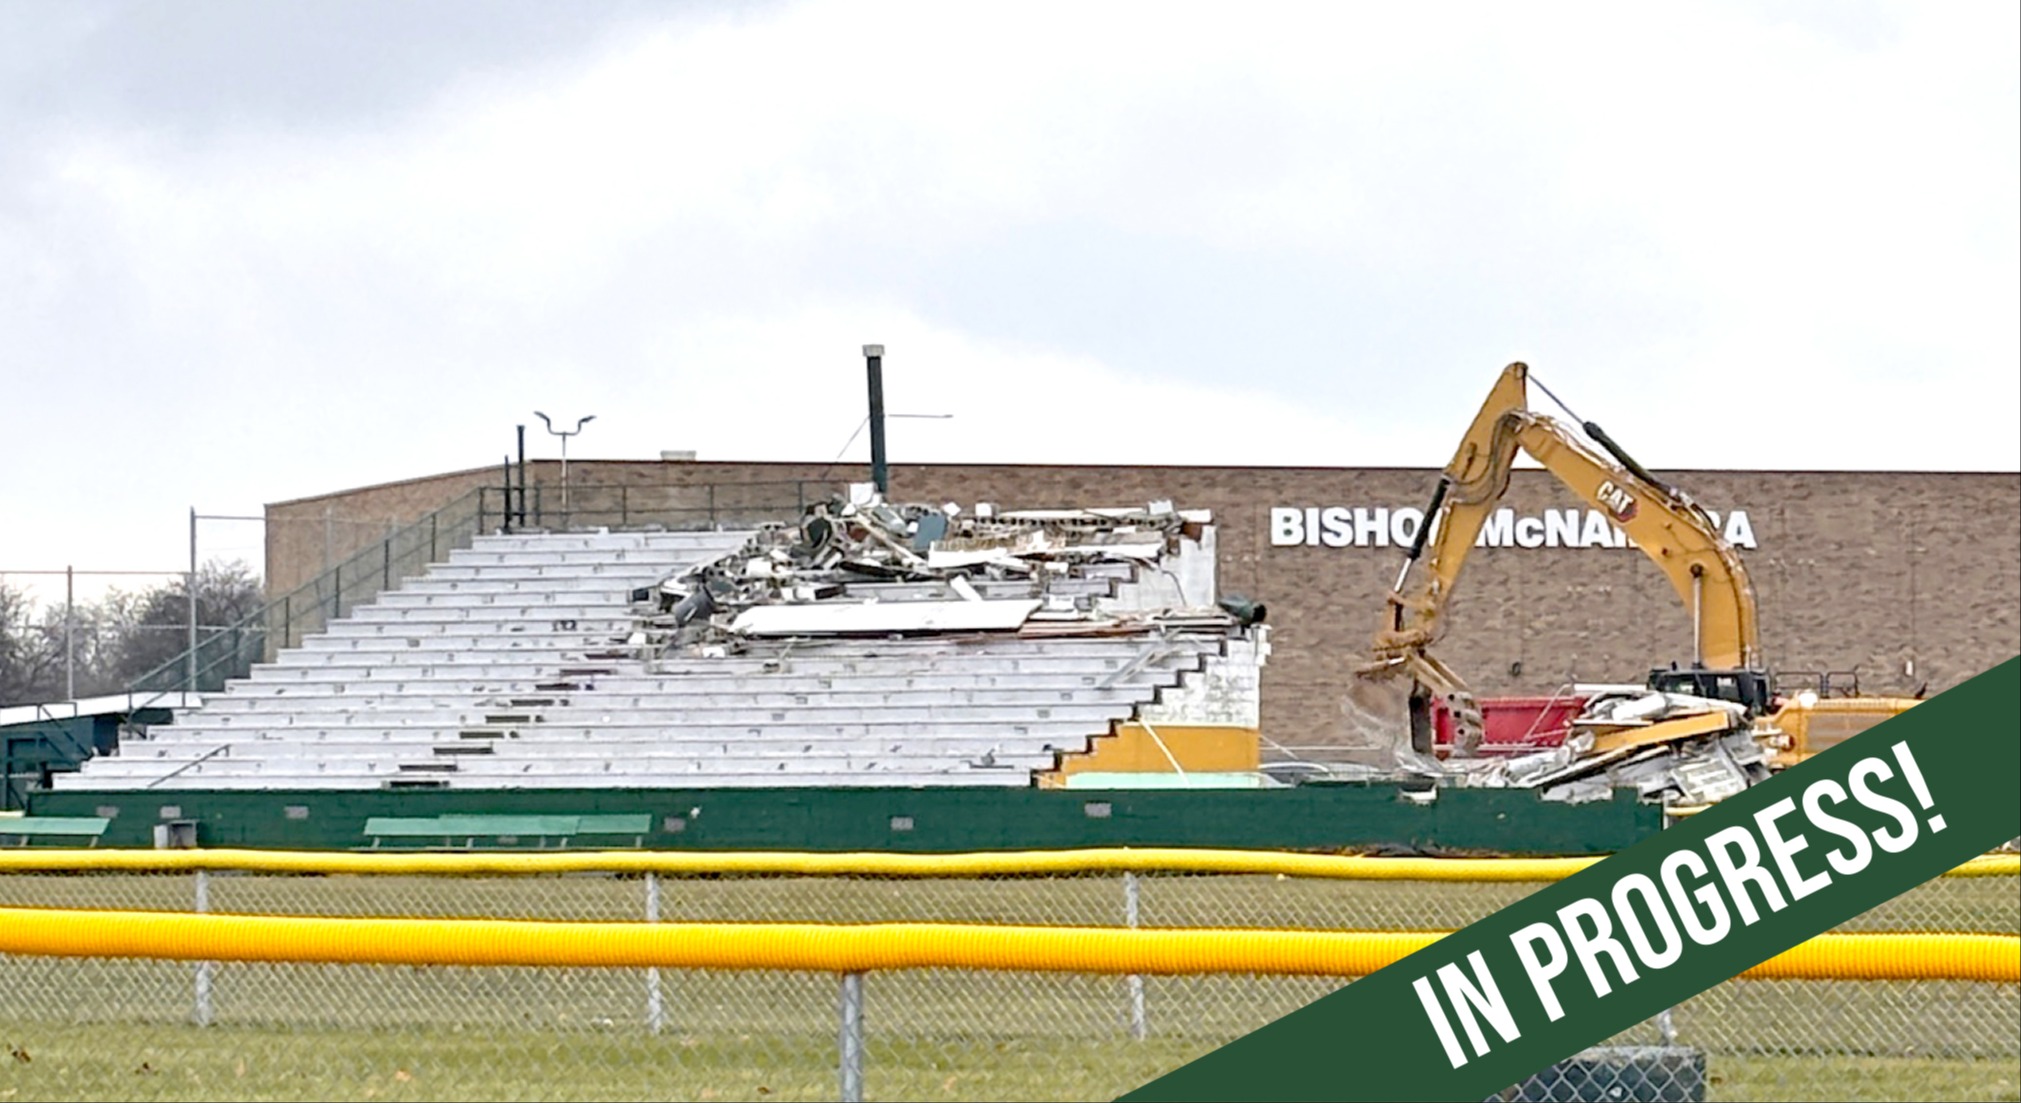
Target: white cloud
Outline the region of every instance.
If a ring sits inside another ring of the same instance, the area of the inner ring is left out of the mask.
[[[1656,466],[2003,467],[2021,451],[2021,231],[2014,8],[1960,3],[1782,18],[1776,9],[1552,5],[1176,7],[808,4],[745,16],[684,18],[574,64],[476,72],[366,129],[47,127],[0,212],[0,246],[19,278],[0,315],[32,377],[22,448],[66,460],[73,484],[24,491],[0,561],[176,559],[183,503],[242,513],[260,502],[492,461],[531,409],[600,414],[578,454],[645,456],[678,446],[720,457],[826,459],[861,415],[860,342],[890,345],[893,406],[958,417],[893,424],[895,455],[954,460],[1348,464],[1441,462],[1499,366],[1519,357]],[[85,450],[77,411],[109,409]]]
[[[834,457],[862,418],[865,396],[860,344],[876,342],[888,347],[884,370],[887,408],[895,413],[953,416],[949,419],[893,420],[888,428],[894,462],[1027,462],[1160,464],[1256,462],[1255,436],[1273,437],[1270,462],[1321,465],[1333,462],[1344,448],[1396,447],[1398,440],[1353,440],[1357,430],[1346,420],[1242,387],[1159,383],[1121,373],[1089,357],[982,342],[895,308],[836,304],[786,315],[717,319],[672,331],[654,350],[655,358],[691,366],[687,382],[666,396],[676,416],[640,427],[611,428],[628,454],[652,455],[660,448],[696,448],[704,458],[794,458],[824,460]],[[769,438],[801,441],[789,451],[754,451],[752,442]],[[861,465],[868,457],[867,438],[858,436],[844,460]],[[600,397],[622,403],[626,395],[615,392]]]

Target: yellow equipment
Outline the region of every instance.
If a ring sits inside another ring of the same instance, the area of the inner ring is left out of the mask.
[[[1919,698],[1879,696],[1822,697],[1810,692],[1802,692],[1788,699],[1764,724],[1774,731],[1768,738],[1775,750],[1775,763],[1778,768],[1786,767],[1828,749],[1921,702]]]
[[[1373,660],[1360,673],[1379,680],[1406,674],[1412,679],[1409,718],[1412,748],[1427,754],[1433,747],[1431,701],[1442,697],[1454,722],[1453,753],[1467,756],[1477,749],[1482,731],[1478,707],[1464,680],[1427,650],[1443,634],[1443,615],[1469,551],[1507,489],[1518,450],[1526,452],[1593,508],[1602,511],[1667,577],[1693,617],[1691,667],[1650,671],[1650,688],[1736,702],[1753,718],[1763,718],[1772,708],[1769,674],[1763,669],[1754,592],[1741,560],[1710,515],[1687,494],[1643,468],[1592,421],[1578,423],[1585,439],[1562,422],[1529,409],[1527,365],[1513,362],[1504,370],[1443,473],[1390,596],[1390,622],[1374,641]],[[1806,710],[1781,710],[1793,726],[1780,757],[1786,762],[1806,755],[1832,721],[1869,717],[1861,729],[1902,710],[1901,698],[1818,701]],[[1420,557],[1424,565],[1415,586],[1406,586]]]

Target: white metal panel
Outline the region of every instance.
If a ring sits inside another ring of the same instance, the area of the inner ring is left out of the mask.
[[[838,633],[878,633],[916,631],[1012,630],[1020,626],[1042,603],[1036,599],[988,601],[912,602],[754,606],[740,613],[731,628],[746,635],[769,636]]]

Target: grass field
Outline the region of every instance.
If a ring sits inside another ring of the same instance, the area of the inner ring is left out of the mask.
[[[836,979],[823,974],[665,972],[658,979],[664,1028],[648,1030],[648,974],[642,970],[544,970],[223,964],[210,971],[211,1027],[191,1026],[197,966],[173,962],[0,958],[0,1099],[364,1099],[541,1098],[819,1099],[836,1095]],[[1233,976],[1148,978],[1143,983],[1147,1038],[1129,1036],[1131,993],[1125,978],[925,971],[875,974],[865,979],[866,1085],[870,1098],[1109,1098],[1333,990],[1338,980]],[[1730,982],[1675,1011],[1679,1041],[1705,1049],[1715,1098],[2016,1098],[2021,1089],[2021,992],[2014,987],[1950,982]],[[663,883],[660,914],[667,920],[1120,923],[1123,891],[1114,876],[968,881],[778,878],[683,879]],[[1383,928],[1463,926],[1538,886],[1294,881],[1264,877],[1144,877],[1140,887],[1146,925]],[[578,876],[517,879],[211,876],[212,910],[278,913],[620,919],[643,916],[644,884],[636,878]],[[2011,878],[1927,884],[1846,929],[2021,930],[2021,896]],[[189,875],[0,875],[0,905],[187,910],[193,893]],[[1344,1040],[1343,1076],[1364,1059]],[[1653,1026],[1625,1040],[1654,1042]]]

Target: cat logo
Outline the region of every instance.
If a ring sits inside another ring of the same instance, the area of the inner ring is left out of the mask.
[[[1610,480],[1604,482],[1599,486],[1596,496],[1597,500],[1609,513],[1616,522],[1625,524],[1637,514],[1637,504],[1635,498]]]

